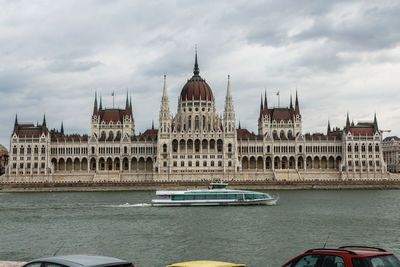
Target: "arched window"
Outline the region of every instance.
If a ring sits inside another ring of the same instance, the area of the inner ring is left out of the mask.
[[[272,134],[274,136],[272,137],[277,137],[277,131],[275,129]]]
[[[351,144],[348,144],[348,152],[352,152],[352,149]]]
[[[358,152],[359,151],[358,147],[358,143],[357,145],[356,143],[354,148],[355,152]]]
[[[203,116],[203,126],[202,124],[203,130],[206,130],[206,118],[207,117]]]
[[[27,154],[31,154],[31,149],[30,145],[28,145],[27,150]]]
[[[24,154],[24,147],[22,145],[20,148],[20,154]]]
[[[119,131],[117,131],[116,139],[119,140],[121,139],[121,132]]]
[[[101,134],[101,139],[105,139],[106,138],[106,134],[105,131],[102,131]]]
[[[368,149],[369,152],[372,152],[373,150],[372,144],[369,144]]]
[[[190,131],[192,122],[191,120],[191,116],[188,116],[188,128]]]
[[[365,144],[362,144],[361,151],[364,152],[365,152],[366,148],[365,149]]]
[[[375,147],[375,152],[379,152],[379,146],[378,143]]]
[[[280,138],[283,138],[285,134],[285,133],[282,129],[280,132]]]
[[[291,130],[289,130],[288,132],[288,136],[290,139],[293,135]]]
[[[232,144],[228,144],[228,152],[231,153],[232,151]]]
[[[163,146],[163,153],[167,153],[167,146],[165,143]]]
[[[34,154],[38,154],[38,147],[36,145],[34,148]]]
[[[95,154],[95,147],[91,147],[91,153],[94,154]]]
[[[45,154],[46,153],[46,149],[45,146],[42,146],[41,149],[41,154]]]
[[[112,131],[110,131],[109,134],[109,138],[110,140],[114,140],[114,135]]]
[[[17,154],[17,147],[15,145],[13,148],[13,154]]]
[[[195,130],[198,130],[199,128],[199,118],[197,115],[195,118]]]

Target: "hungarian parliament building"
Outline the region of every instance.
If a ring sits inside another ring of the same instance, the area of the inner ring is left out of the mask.
[[[65,134],[62,126],[60,130],[48,130],[44,116],[42,124],[19,124],[17,116],[10,140],[10,152],[7,172],[9,181],[27,180],[32,181],[83,181],[90,180],[94,181],[175,180],[214,179],[284,180],[309,179],[374,179],[387,177],[386,165],[383,159],[382,146],[382,132],[378,128],[376,114],[370,122],[350,122],[349,115],[343,128],[331,127],[329,121],[326,133],[304,134],[302,130],[302,119],[297,91],[293,102],[291,97],[289,107],[269,108],[267,96],[261,97],[260,109],[258,119],[258,134],[251,132],[237,124],[232,98],[230,80],[228,75],[224,111],[222,115],[217,114],[215,98],[210,86],[200,75],[196,52],[193,75],[182,88],[179,98],[176,115],[171,115],[165,75],[159,115],[159,129],[151,128],[137,135],[135,129],[135,120],[132,110],[132,99],[127,95],[124,109],[103,107],[102,99],[95,96],[93,110],[91,117],[91,135]]]

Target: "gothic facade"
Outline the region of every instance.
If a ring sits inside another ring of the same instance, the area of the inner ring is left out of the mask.
[[[187,177],[228,177],[256,179],[301,179],[325,177],[335,179],[360,178],[378,178],[387,173],[382,151],[382,133],[378,128],[376,117],[370,122],[350,123],[348,114],[345,128],[331,128],[328,122],[327,134],[302,134],[302,119],[297,91],[294,104],[291,96],[289,107],[269,108],[266,94],[261,99],[257,134],[237,126],[229,75],[227,83],[224,112],[220,116],[216,111],[216,102],[211,88],[201,76],[196,53],[193,75],[184,85],[179,96],[177,111],[173,116],[170,109],[165,75],[159,115],[159,129],[151,128],[140,134],[136,134],[131,99],[126,95],[125,109],[105,108],[100,97],[99,102],[95,94],[90,135],[66,135],[62,126],[60,130],[48,130],[44,116],[42,125],[20,124],[16,116],[10,143],[10,158],[7,172],[9,177],[36,177],[35,180],[45,177],[55,179],[62,176],[79,175],[88,179],[115,177],[120,180],[132,180],[144,177],[151,179],[165,179],[166,175],[175,179],[183,179]]]

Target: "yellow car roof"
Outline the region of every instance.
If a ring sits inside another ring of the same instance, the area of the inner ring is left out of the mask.
[[[168,267],[246,267],[246,265],[244,264],[238,264],[225,262],[217,261],[190,261],[188,262],[184,262],[172,264],[167,266]]]

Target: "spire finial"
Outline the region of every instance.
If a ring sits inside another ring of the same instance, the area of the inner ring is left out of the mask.
[[[65,134],[64,133],[63,120],[61,123],[61,131],[60,129],[61,134]]]
[[[94,103],[94,107],[97,108],[97,91],[95,91],[95,98]]]
[[[154,120],[152,120],[152,130],[154,130]]]
[[[241,129],[241,124],[239,119],[239,122],[238,129]]]
[[[230,76],[228,73],[227,91],[226,97],[228,101],[228,98],[231,98],[231,91],[230,80]]]
[[[292,96],[292,94],[290,94],[290,109],[293,109]]]
[[[102,106],[102,96],[100,93],[100,99],[99,110],[101,111],[103,109]]]
[[[18,125],[17,112],[15,116],[15,121],[14,125]]]
[[[263,97],[261,92],[261,99],[260,110],[260,114],[262,112],[264,108],[263,103]]]
[[[193,71],[194,75],[198,76],[200,71],[198,66],[197,53],[197,43],[195,46],[195,62]]]
[[[46,126],[46,118],[44,113],[42,126]]]
[[[267,92],[265,88],[264,102],[264,108],[268,109],[267,100]]]
[[[130,96],[130,99],[129,108],[132,114],[132,96]]]
[[[330,120],[328,120],[327,134],[329,134],[331,131]]]
[[[296,92],[295,107],[295,113],[296,115],[300,115],[299,107],[298,96],[297,89],[296,87]]]
[[[349,113],[350,112],[347,112],[346,125],[346,127],[350,126]]]
[[[129,108],[129,100],[128,95],[128,91],[127,89],[126,96],[126,108],[130,109]]]

